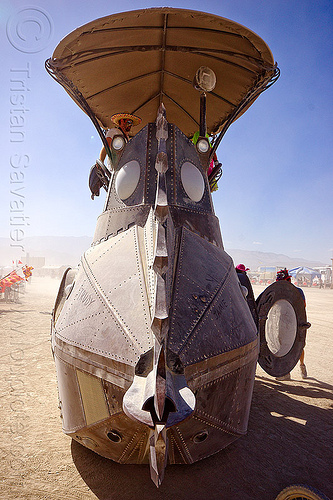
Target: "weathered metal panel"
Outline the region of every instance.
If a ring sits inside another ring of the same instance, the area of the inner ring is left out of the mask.
[[[152,345],[152,335],[150,327],[151,318],[144,273],[141,262],[143,257],[140,253],[137,227],[132,228],[118,235],[89,249],[82,258],[81,265],[72,291],[64,306],[56,325],[56,333],[59,338],[71,344],[92,352],[99,353],[107,357],[133,365],[137,362],[139,355],[149,349]]]
[[[192,233],[188,229],[183,229],[177,262],[172,299],[172,306],[170,316],[170,329],[167,341],[168,347],[179,356],[185,366],[250,343],[257,337],[257,330],[240,288],[231,258],[221,249]]]

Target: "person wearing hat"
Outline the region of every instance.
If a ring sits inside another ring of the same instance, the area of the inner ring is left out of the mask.
[[[109,145],[110,146],[114,137],[117,135],[122,135],[127,143],[130,139],[130,134],[132,126],[138,126],[141,122],[141,118],[138,117],[129,113],[118,113],[111,116],[111,120],[115,126],[107,131],[106,135],[106,139]],[[103,164],[107,153],[105,147],[103,146],[100,153],[99,159]]]
[[[124,138],[127,143],[130,139],[130,135],[131,127],[140,124],[141,118],[138,117],[129,113],[119,113],[111,116],[111,120],[115,126],[107,131],[106,136],[106,140],[109,146],[111,146],[113,138],[120,135]],[[91,168],[89,176],[89,186],[91,193],[91,197],[93,200],[95,196],[99,196],[101,187],[103,187],[107,190],[109,179],[108,181],[109,173],[103,168],[106,155],[107,157],[107,152],[105,146],[103,146],[100,152],[99,158]],[[111,157],[110,159],[108,155],[107,161],[108,165],[108,170],[112,169]]]
[[[245,293],[246,293],[245,297],[256,325],[258,326],[258,314],[257,307],[252,287],[251,283],[248,276],[246,272],[250,268],[246,268],[244,264],[238,264],[236,267],[236,272],[240,283],[243,288],[245,288]]]
[[[248,269],[250,268],[246,268],[244,264],[240,264],[236,266],[236,272],[246,274],[246,271],[250,270]]]

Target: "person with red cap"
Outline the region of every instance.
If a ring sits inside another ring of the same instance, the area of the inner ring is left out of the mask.
[[[249,270],[249,268],[246,268],[244,264],[238,264],[236,267],[236,272],[247,273],[245,272]]]
[[[239,281],[242,286],[246,291],[246,299],[252,315],[256,325],[258,326],[258,316],[257,305],[255,300],[253,291],[251,283],[248,277],[246,272],[250,268],[246,268],[244,264],[238,264],[236,267],[236,271]]]

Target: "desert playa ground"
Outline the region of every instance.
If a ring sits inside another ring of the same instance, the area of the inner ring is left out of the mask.
[[[258,367],[250,416],[248,434],[214,456],[189,466],[168,466],[163,484],[158,491],[150,479],[148,466],[121,465],[100,457],[62,434],[58,405],[55,371],[50,346],[50,315],[59,282],[48,278],[33,278],[18,303],[0,303],[1,383],[0,399],[1,439],[0,498],[4,500],[31,499],[68,499],[135,500],[166,499],[273,500],[284,487],[296,483],[307,484],[320,490],[333,500],[333,413],[332,408],[333,366],[333,289],[306,289],[308,320],[313,324],[308,333],[305,359],[309,377],[302,381],[298,366],[292,371],[292,381],[279,382],[267,375]],[[255,286],[255,295],[259,294],[263,288]]]

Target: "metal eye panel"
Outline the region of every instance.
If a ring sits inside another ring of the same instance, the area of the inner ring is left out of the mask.
[[[115,185],[115,189],[117,194],[122,201],[130,197],[134,192],[138,184],[140,177],[141,171],[139,162],[135,160],[131,160],[122,167],[121,167],[116,176]]]
[[[205,190],[205,183],[203,177],[201,173],[196,166],[189,162],[184,162],[181,168],[181,181],[184,189],[186,193],[191,200],[195,202],[199,202],[202,198]]]

